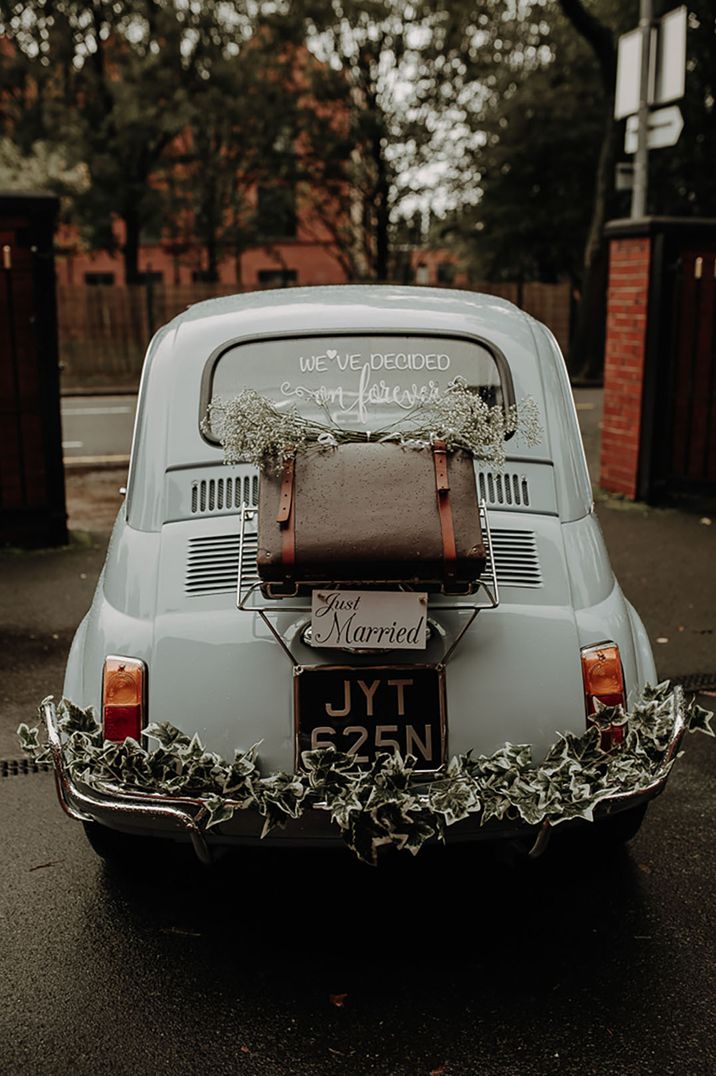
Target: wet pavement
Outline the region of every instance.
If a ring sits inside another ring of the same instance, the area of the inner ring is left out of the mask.
[[[81,826],[59,813],[49,774],[0,780],[4,854],[0,887],[0,1071],[10,1074],[231,1074],[380,1074],[384,1076],[541,1076],[549,1074],[710,1076],[716,1069],[712,1003],[714,991],[714,744],[692,736],[663,797],[652,804],[641,832],[628,850],[604,856],[575,841],[555,841],[537,863],[504,864],[487,848],[425,851],[416,859],[397,855],[375,871],[340,853],[245,851],[209,872],[189,860],[131,876],[109,872],[86,844]]]

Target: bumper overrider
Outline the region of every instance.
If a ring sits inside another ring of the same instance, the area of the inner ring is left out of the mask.
[[[263,821],[256,810],[237,810],[231,822],[207,833],[208,810],[204,799],[163,793],[130,791],[105,783],[96,786],[74,781],[64,759],[56,709],[51,700],[45,700],[40,709],[46,728],[53,761],[57,793],[62,808],[73,819],[87,823],[98,823],[128,833],[153,834],[191,842],[199,861],[209,864],[212,860],[212,846],[230,843],[252,843],[260,838]],[[650,782],[634,791],[609,795],[599,801],[594,810],[594,821],[600,820],[646,803],[662,791],[688,725],[687,711],[683,689],[677,686],[672,691],[672,730],[662,758]],[[546,847],[552,827],[548,820],[533,826],[520,820],[491,820],[482,825],[477,815],[452,824],[449,835],[451,841],[503,838],[522,838],[531,841],[530,855],[536,858]],[[327,811],[314,807],[300,819],[288,819],[286,827],[272,833],[272,843],[341,844],[341,838]]]

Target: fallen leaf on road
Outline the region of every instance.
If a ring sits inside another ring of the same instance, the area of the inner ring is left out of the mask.
[[[339,1008],[344,1007],[348,994],[346,993],[342,993],[340,994],[333,994],[329,995],[329,1001],[332,1006]]]
[[[247,1045],[243,1044],[240,1047],[240,1052],[246,1054],[250,1053],[250,1049]]]
[[[667,644],[669,641],[668,637],[659,637],[655,640],[657,644]]]
[[[430,1071],[429,1076],[443,1076],[446,1072],[446,1067],[444,1062],[436,1068]]]
[[[703,525],[710,526],[712,522],[712,520],[708,517],[702,517],[699,522]]]

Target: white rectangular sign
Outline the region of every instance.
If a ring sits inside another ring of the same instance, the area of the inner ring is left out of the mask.
[[[653,102],[658,105],[680,99],[685,93],[686,45],[687,27],[687,7],[683,6],[666,13],[659,22],[657,47],[656,74]]]
[[[312,595],[311,641],[314,646],[338,648],[392,650],[412,650],[425,649],[427,638],[427,594],[415,592],[395,592],[316,589]]]
[[[649,84],[647,100],[648,105],[660,105],[683,97],[685,90],[686,43],[687,31],[687,6],[682,6],[669,12],[660,19],[651,31],[649,55]],[[618,121],[638,112],[640,91],[642,36],[640,28],[619,36],[614,116]]]
[[[618,43],[618,54],[614,117],[618,120],[637,112],[639,107],[640,72],[642,40],[641,30],[637,29],[620,36]]]

